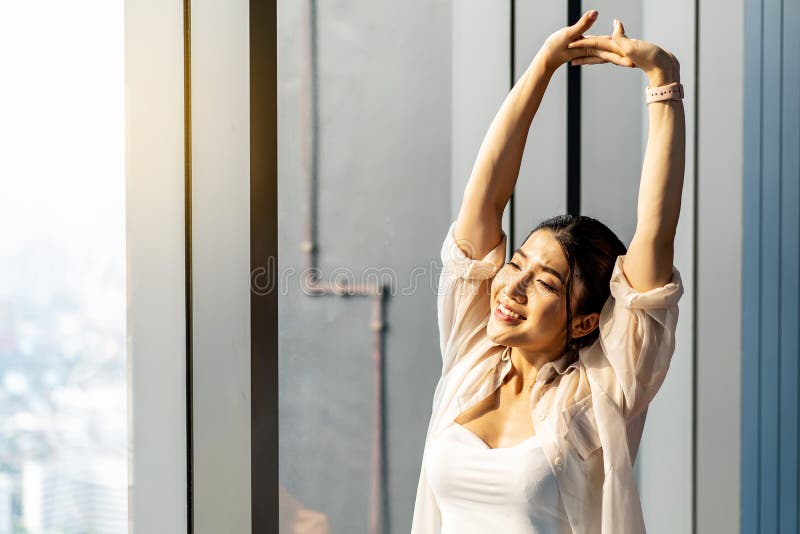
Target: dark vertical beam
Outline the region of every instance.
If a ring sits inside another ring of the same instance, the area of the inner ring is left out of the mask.
[[[265,274],[268,291],[251,291],[251,501],[253,533],[278,532],[278,294],[276,281],[278,252],[277,177],[277,31],[276,2],[249,0],[250,83],[250,153],[251,171],[250,194],[250,227],[251,273],[267,269]]]
[[[566,166],[567,170],[567,213],[576,215],[580,214],[581,166],[581,67],[571,68],[568,62],[567,67],[567,148],[566,152],[567,158]],[[580,19],[582,11],[581,0],[568,0],[567,25],[571,25]]]
[[[192,119],[191,92],[191,0],[183,0],[184,89],[184,185],[185,203],[184,207],[185,249],[185,277],[186,363],[186,421],[187,473],[187,534],[193,534],[193,322],[192,245]]]

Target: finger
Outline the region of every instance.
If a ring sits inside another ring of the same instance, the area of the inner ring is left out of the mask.
[[[625,30],[621,20],[614,18],[613,25],[612,41],[616,43],[623,55],[628,56],[635,56],[637,47],[636,45],[637,39],[631,39],[625,35]]]
[[[612,25],[613,29],[612,34],[612,39],[617,40],[622,40],[627,39],[624,28],[621,21],[618,19],[614,19]]]
[[[627,57],[623,55],[608,51],[595,48],[590,48],[579,48],[570,51],[570,59],[579,59],[585,57],[598,57],[618,65],[628,67],[633,66],[633,62]]]
[[[582,34],[576,38],[578,40],[577,41],[573,41],[573,43],[578,41],[583,40],[591,38],[601,37],[603,36],[595,35],[586,35]],[[610,35],[606,37],[610,38]]]
[[[624,55],[621,49],[615,42],[611,40],[611,36],[587,36],[587,38],[574,41],[568,44],[566,48],[594,48],[604,50],[622,55]]]
[[[625,35],[625,30],[621,20],[617,19],[616,20],[618,32],[618,33],[622,35]]]
[[[583,46],[585,47],[572,48],[567,51],[567,55],[570,60],[582,57],[591,56],[596,56],[600,57],[601,53],[604,54],[611,54],[620,55],[613,52],[587,46]]]
[[[571,65],[577,65],[596,64],[607,63],[607,60],[600,57],[592,56],[577,58],[571,61]]]
[[[589,29],[597,18],[598,14],[598,10],[590,10],[585,13],[575,24],[567,28],[567,33],[572,40],[576,38]]]
[[[599,57],[617,65],[627,67],[632,67],[633,63],[628,57],[611,52],[600,50],[590,50],[590,55]]]

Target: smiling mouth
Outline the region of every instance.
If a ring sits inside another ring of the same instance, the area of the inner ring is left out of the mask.
[[[502,320],[511,321],[521,321],[526,319],[526,317],[517,313],[512,311],[504,306],[502,303],[498,303],[497,307],[495,309],[495,316]]]

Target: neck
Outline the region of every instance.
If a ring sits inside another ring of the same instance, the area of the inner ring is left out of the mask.
[[[510,358],[514,371],[511,375],[511,379],[515,384],[515,390],[520,391],[528,391],[532,388],[536,381],[539,371],[544,364],[557,359],[564,354],[564,350],[558,351],[553,350],[545,351],[530,351],[513,346],[510,351]]]

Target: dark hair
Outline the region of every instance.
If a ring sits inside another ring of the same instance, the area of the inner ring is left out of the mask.
[[[587,335],[574,339],[571,336],[572,311],[571,307],[573,276],[577,276],[583,283],[583,290],[579,296],[575,314],[580,315],[600,312],[610,293],[609,281],[618,255],[626,255],[627,249],[614,232],[601,222],[588,216],[565,214],[547,219],[538,224],[530,233],[528,237],[538,230],[549,230],[561,246],[569,265],[569,273],[566,285],[567,317],[567,333],[566,350],[578,350],[583,347],[591,345],[599,337],[599,326]]]

